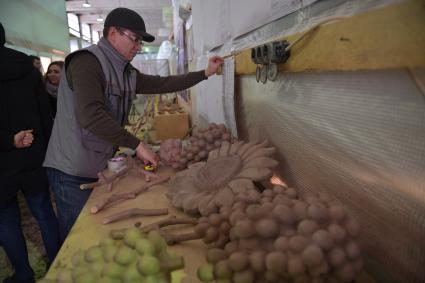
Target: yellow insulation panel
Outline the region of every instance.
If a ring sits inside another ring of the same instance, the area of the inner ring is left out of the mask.
[[[337,21],[325,24],[307,36],[292,48],[290,57],[286,64],[279,64],[279,70],[286,72],[321,71],[345,71],[420,67],[425,65],[425,0],[409,0],[382,8],[370,11]],[[245,50],[235,56],[236,75],[247,75],[255,73],[256,66],[251,60],[251,50]],[[292,43],[304,33],[299,33],[283,38]]]

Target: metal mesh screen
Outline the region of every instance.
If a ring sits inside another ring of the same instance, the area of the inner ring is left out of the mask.
[[[425,264],[425,97],[405,70],[388,71],[308,73],[280,75],[277,81],[259,85],[252,76],[238,78],[236,89],[238,129],[242,139],[269,139],[278,149],[281,166],[278,173],[290,184],[302,191],[327,191],[340,200],[351,213],[362,224],[363,232],[361,237],[362,245],[369,259],[367,267],[369,272],[381,282],[387,281],[412,282],[425,282],[423,268]]]

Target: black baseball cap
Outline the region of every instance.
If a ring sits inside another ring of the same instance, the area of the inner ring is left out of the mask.
[[[113,10],[108,14],[106,18],[104,23],[104,27],[110,27],[112,26],[125,28],[130,30],[139,36],[143,41],[147,42],[151,42],[155,40],[155,37],[150,34],[146,32],[146,29],[144,21],[140,15],[136,12],[130,9],[121,7]]]

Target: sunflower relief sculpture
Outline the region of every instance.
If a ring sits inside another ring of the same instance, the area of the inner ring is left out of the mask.
[[[176,174],[176,176],[170,181],[167,196],[172,202],[173,206],[180,209],[189,214],[195,214],[208,215],[219,210],[222,206],[232,206],[236,196],[241,196],[254,199],[259,197],[259,193],[254,187],[253,181],[261,181],[271,177],[272,173],[271,169],[277,166],[278,162],[271,157],[275,152],[275,147],[267,147],[267,141],[260,143],[246,142],[240,141],[232,144],[224,140],[220,147],[210,152],[206,162],[200,162],[192,164],[189,168]]]

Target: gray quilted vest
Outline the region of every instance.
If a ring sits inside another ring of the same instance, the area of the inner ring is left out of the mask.
[[[62,73],[58,94],[57,108],[58,108],[45,160],[43,166],[57,169],[73,176],[88,177],[96,178],[98,172],[102,171],[107,166],[107,160],[113,156],[116,146],[98,137],[80,126],[75,116],[75,100],[73,90],[69,87],[65,69]],[[75,52],[66,57],[64,69],[76,53],[88,51],[95,55],[100,63],[106,80],[105,96],[106,111],[113,116],[115,120],[123,126],[127,120],[127,116],[131,100],[135,97],[137,72],[130,64],[121,72],[113,66],[114,58],[112,58],[97,45],[93,45],[89,47]]]

